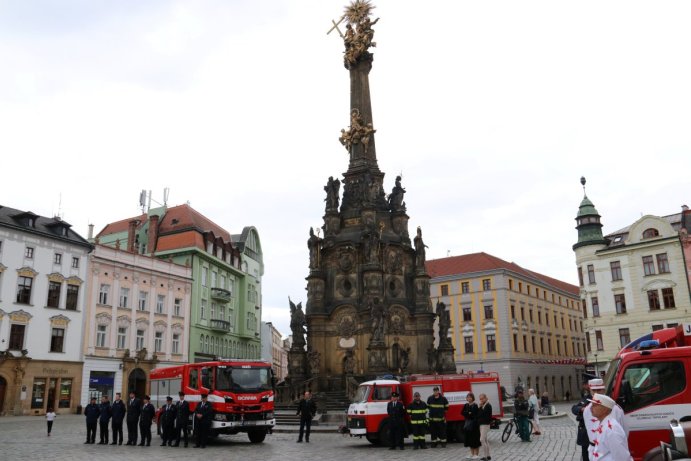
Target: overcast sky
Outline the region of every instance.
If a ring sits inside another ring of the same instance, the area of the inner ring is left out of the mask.
[[[290,333],[288,299],[306,301],[308,228],[322,225],[326,180],[346,172],[348,157],[337,136],[349,125],[349,76],[342,64],[342,40],[326,32],[343,11],[345,0],[45,1],[0,1],[0,204],[49,216],[59,213],[84,237],[90,222],[99,230],[109,222],[137,215],[140,189],[153,190],[153,198],[162,201],[164,187],[170,187],[169,205],[187,203],[234,234],[249,224],[258,227],[264,250],[263,313],[284,335]],[[376,4],[374,63],[370,77],[379,166],[385,173],[385,191],[390,192],[396,174],[402,173],[411,231],[422,225],[428,259],[483,251],[534,271],[577,284],[572,244],[577,240],[574,218],[583,194],[578,178],[587,176],[587,192],[601,214],[605,232],[613,232],[647,214],[664,215],[679,212],[682,204],[691,204],[688,179],[691,162],[691,1],[424,1],[378,0]]]

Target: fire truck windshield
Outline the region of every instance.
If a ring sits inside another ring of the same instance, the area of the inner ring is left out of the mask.
[[[245,392],[254,392],[272,389],[271,374],[270,368],[263,367],[261,368],[245,368],[228,366],[226,367],[217,367],[216,372],[215,389],[218,391],[227,391],[240,393]]]
[[[621,359],[613,359],[610,364],[604,378],[605,392],[609,396],[613,391],[613,387],[616,383],[614,381],[618,371],[620,365]]]
[[[357,391],[356,394],[353,399],[353,403],[357,403],[366,402],[370,393],[371,389],[371,386],[360,386]]]

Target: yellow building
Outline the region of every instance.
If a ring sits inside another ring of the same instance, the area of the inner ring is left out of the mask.
[[[517,385],[535,389],[538,393],[548,392],[552,398],[560,399],[567,395],[576,396],[580,387],[585,344],[583,328],[583,314],[580,307],[578,287],[525,269],[520,266],[485,253],[477,253],[427,261],[427,270],[431,277],[431,295],[434,302],[442,301],[450,311],[452,326],[449,331],[454,347],[457,372],[480,370],[498,372],[503,386],[511,393]]]

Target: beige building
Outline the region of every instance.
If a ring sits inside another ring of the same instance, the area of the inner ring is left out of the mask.
[[[577,215],[578,242],[573,246],[579,275],[580,295],[586,317],[584,323],[586,336],[588,371],[602,375],[607,369],[610,361],[624,345],[652,331],[690,320],[691,300],[689,294],[689,283],[683,249],[680,237],[682,213],[659,217],[648,215],[642,217],[629,226],[604,236],[601,229],[600,216],[590,200],[584,196]]]
[[[261,359],[272,362],[274,374],[278,382],[283,381],[287,375],[288,349],[284,347],[284,343],[281,332],[274,326],[272,322],[265,322],[261,322],[262,331],[261,340],[262,354]]]
[[[582,377],[585,348],[582,313],[579,302],[578,287],[528,270],[520,266],[485,253],[478,253],[427,261],[427,270],[431,277],[431,294],[434,305],[440,300],[446,305],[451,317],[450,335],[455,349],[455,361],[458,372],[484,370],[498,373],[503,386],[511,393],[518,384],[527,388],[533,387],[540,393],[547,391],[553,398],[562,399],[568,391],[570,396],[577,395]]]
[[[84,360],[80,401],[85,406],[91,397],[108,396],[112,399],[114,392],[121,392],[123,396],[133,390],[140,396],[148,392],[148,374],[155,367],[188,363],[191,282],[192,268],[153,257],[97,244],[89,258],[90,279],[88,285],[84,334]]]

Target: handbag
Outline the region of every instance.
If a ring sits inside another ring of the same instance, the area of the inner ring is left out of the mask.
[[[530,408],[529,411],[528,415],[529,419],[534,419],[535,413],[535,408]]]

